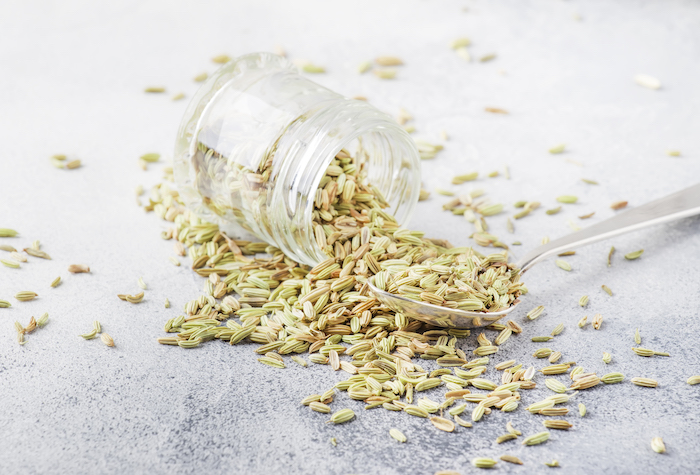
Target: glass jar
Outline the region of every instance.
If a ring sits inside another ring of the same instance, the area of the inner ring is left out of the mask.
[[[240,56],[226,64],[204,83],[189,104],[178,131],[174,159],[174,175],[180,194],[188,208],[204,219],[216,223],[233,236],[240,237],[241,228],[276,247],[298,262],[312,266],[328,258],[315,242],[312,221],[313,206],[319,184],[332,160],[342,149],[363,162],[369,180],[383,195],[390,206],[387,211],[393,214],[400,225],[405,225],[412,215],[420,190],[420,161],[415,142],[391,117],[365,102],[346,98],[299,75],[295,67],[282,57],[267,52]]]

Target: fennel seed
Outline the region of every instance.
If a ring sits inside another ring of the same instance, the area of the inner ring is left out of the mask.
[[[498,462],[490,458],[478,457],[480,458],[474,458],[472,461],[472,465],[473,465],[477,468],[493,468],[497,463]]]
[[[438,429],[447,432],[453,432],[455,429],[455,424],[451,421],[447,419],[440,417],[430,417],[429,419],[432,424]]]
[[[501,455],[500,459],[506,462],[513,463],[511,464],[523,465],[523,462],[517,457],[510,455]]]
[[[405,443],[407,440],[407,438],[400,430],[393,428],[389,431],[390,436],[396,440],[401,443]]]
[[[68,267],[68,271],[72,273],[88,273],[90,272],[90,268],[86,265],[78,264],[73,264]]]
[[[641,249],[624,255],[625,259],[630,260],[634,260],[640,258],[644,251],[645,250]]]
[[[551,154],[560,154],[564,152],[565,150],[565,144],[561,144],[550,148],[548,151]]]
[[[334,413],[331,417],[330,422],[337,424],[341,424],[349,421],[355,417],[355,413],[351,409],[342,409]]]
[[[645,74],[638,74],[634,76],[634,82],[643,87],[654,90],[657,90],[661,88],[661,82],[656,78],[652,76]]]
[[[110,347],[114,347],[115,345],[114,341],[112,337],[106,333],[101,333],[100,338],[103,343],[107,346]]]
[[[546,431],[541,432],[525,438],[522,443],[522,445],[532,446],[533,445],[538,445],[547,441],[550,437],[550,433]]]
[[[616,201],[611,204],[611,209],[616,210],[622,209],[626,207],[628,203],[627,201]]]
[[[16,299],[19,301],[25,302],[26,301],[30,301],[38,297],[38,294],[34,292],[30,291],[20,291],[22,292],[18,292],[15,296],[15,300]]]
[[[575,196],[571,195],[562,195],[558,197],[555,199],[559,202],[566,204],[575,204],[578,200],[579,199]]]
[[[666,452],[666,448],[664,443],[661,437],[656,437],[652,439],[651,443],[651,447],[654,452],[661,454]]]
[[[656,388],[658,386],[658,382],[655,380],[649,378],[635,377],[630,380],[633,384],[634,384],[638,386],[648,387],[652,388]]]

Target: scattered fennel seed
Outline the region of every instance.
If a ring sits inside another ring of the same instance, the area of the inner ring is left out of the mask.
[[[90,270],[89,266],[81,264],[73,264],[68,267],[68,271],[72,273],[88,273],[91,271]]]
[[[405,443],[407,441],[407,437],[400,431],[394,428],[389,431],[390,436],[396,440],[401,443]]]
[[[606,285],[603,284],[601,287],[608,295],[612,296],[613,294],[612,290]]]
[[[174,101],[177,101],[182,99],[185,98],[185,94],[181,92],[172,97],[173,102]]]
[[[564,329],[565,328],[563,323],[559,323],[553,330],[552,329],[551,336],[556,336],[562,333]]]
[[[371,70],[372,66],[372,62],[370,61],[364,61],[358,66],[357,70],[359,74],[363,74]]]
[[[609,353],[604,351],[602,359],[604,363],[608,364],[611,363],[612,359],[612,355]]]
[[[561,144],[550,148],[548,151],[551,154],[560,154],[564,152],[565,150],[565,144]]]
[[[571,195],[563,195],[556,198],[557,201],[563,203],[568,204],[572,204],[576,203],[579,199],[575,196]]]
[[[624,255],[625,259],[630,260],[634,260],[640,258],[644,251],[645,250],[641,249]]]
[[[422,189],[421,189],[419,194],[419,198],[418,201],[423,201],[427,200],[430,196],[430,192],[428,190]]]
[[[21,291],[16,294],[15,297],[18,301],[30,301],[37,297],[38,295],[37,293],[30,291]]]
[[[17,262],[13,260],[5,259],[0,259],[0,263],[1,263],[7,267],[11,268],[18,269],[20,268],[20,264]]]
[[[649,89],[657,90],[661,88],[661,82],[656,78],[649,75],[643,74],[638,74],[633,77],[636,84]]]
[[[626,201],[615,201],[617,202],[613,202],[610,207],[614,210],[617,210],[625,208],[628,204],[628,202]]]
[[[602,326],[603,318],[601,314],[597,314],[593,316],[592,325],[595,330],[599,330]]]
[[[325,68],[309,63],[307,63],[302,66],[302,71],[308,73],[313,74],[317,74],[326,73]]]
[[[169,299],[166,298],[164,303],[164,307],[166,308],[170,308],[170,303]]]
[[[550,432],[544,431],[527,437],[523,440],[522,445],[532,446],[533,445],[538,445],[548,440],[550,436]]]
[[[487,112],[497,114],[509,114],[509,112],[507,110],[499,108],[491,107],[486,107],[485,110]]]
[[[138,281],[137,282],[138,285],[141,289],[146,290],[147,288],[147,286],[142,277],[139,277]]]
[[[223,64],[228,62],[232,59],[228,56],[229,55],[223,54],[215,56],[211,59],[213,63],[219,64]]]
[[[40,316],[36,323],[37,323],[38,327],[42,328],[48,323],[49,319],[49,314],[46,312]]]
[[[308,363],[301,357],[296,355],[292,355],[291,357],[292,361],[293,361],[303,367],[307,367],[308,365]]]
[[[3,300],[0,299],[0,308],[7,308],[11,307],[11,303],[9,301]]]
[[[647,378],[637,377],[635,377],[630,380],[634,385],[645,387],[655,388],[658,386],[658,382],[655,380]]]
[[[15,237],[18,233],[17,231],[12,229],[6,228],[0,228],[0,237]]]
[[[339,424],[344,423],[349,421],[355,417],[355,413],[351,409],[342,409],[334,413],[331,417],[330,422],[335,424]]]
[[[145,88],[144,92],[149,93],[163,93],[166,91],[165,87],[156,86],[154,87],[149,87]]]
[[[447,432],[453,432],[455,429],[455,425],[451,420],[440,417],[430,417],[430,422],[438,429]]]
[[[10,252],[15,252],[18,250],[13,247],[9,245],[4,244],[0,244],[0,250]]]
[[[114,347],[115,345],[114,341],[112,337],[106,333],[102,333],[100,337],[102,343],[109,347]]]
[[[523,465],[523,462],[517,457],[510,455],[504,455],[500,457],[500,459],[506,462],[513,463],[511,464]]]
[[[665,153],[669,156],[676,157],[681,156],[681,152],[678,150],[669,150]]]
[[[452,49],[457,49],[462,47],[466,47],[471,45],[471,40],[467,37],[462,37],[454,39],[450,42],[449,47]]]
[[[700,384],[700,375],[695,375],[697,376],[692,376],[688,378],[687,383],[687,384],[691,385],[695,385]]]
[[[599,183],[597,181],[589,179],[584,178],[580,179],[585,183],[593,185],[599,185]]]
[[[493,468],[497,463],[498,462],[490,458],[478,457],[480,458],[475,458],[472,460],[472,464],[477,468]]]
[[[335,437],[331,437],[330,441],[333,446],[336,447],[337,447],[337,439]]]
[[[651,447],[654,452],[661,454],[666,452],[666,448],[664,443],[661,437],[656,437],[652,439],[651,443]]]
[[[493,60],[498,56],[494,53],[490,53],[479,58],[479,61],[482,62],[488,62]]]
[[[499,438],[496,439],[496,443],[501,444],[508,441],[512,440],[517,439],[517,435],[510,433],[497,437]]]
[[[588,219],[595,215],[595,212],[592,212],[587,214],[579,216],[579,219]]]
[[[79,167],[83,163],[79,160],[71,160],[70,162],[66,163],[66,167],[68,170],[72,170]]]
[[[583,295],[579,300],[579,302],[578,302],[581,307],[586,307],[589,302],[589,296],[587,295]]]
[[[635,331],[634,338],[635,343],[639,345],[642,341],[639,329],[638,327]]]
[[[552,215],[556,214],[560,212],[562,208],[561,206],[555,208],[547,210],[546,213],[548,215]]]
[[[61,169],[65,168],[65,162],[52,157],[50,160],[51,164],[57,168]]]
[[[204,72],[194,77],[193,80],[196,82],[201,82],[205,81],[208,77],[208,73]]]
[[[376,76],[381,79],[395,79],[397,72],[397,70],[392,68],[387,68],[385,69],[376,69],[373,71]]]
[[[617,384],[623,381],[625,376],[621,373],[617,372],[612,372],[614,373],[608,373],[601,377],[600,381],[606,384]]]
[[[140,159],[150,163],[158,162],[161,156],[159,153],[147,153],[140,156]]]
[[[563,260],[559,259],[557,259],[556,261],[555,259],[555,264],[560,268],[566,271],[571,271],[572,269],[571,265],[567,262]]]
[[[459,175],[455,176],[452,180],[453,185],[454,184],[461,184],[470,181],[476,180],[478,177],[478,172],[472,172],[467,174]]]
[[[549,462],[545,462],[544,464],[549,467],[560,467],[558,460],[557,461],[556,459]]]
[[[392,56],[381,56],[374,59],[375,63],[380,66],[399,66],[404,64],[400,58]]]
[[[544,310],[544,306],[541,305],[534,308],[526,314],[527,318],[530,320],[534,320],[541,316]]]

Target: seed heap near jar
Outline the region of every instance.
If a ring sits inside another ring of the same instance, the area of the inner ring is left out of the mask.
[[[188,314],[180,327],[174,327],[175,319],[169,322],[168,331],[179,332],[178,337],[161,339],[161,343],[191,347],[214,337],[237,342],[248,336],[254,341],[266,343],[266,348],[284,354],[297,350],[314,353],[327,343],[330,336],[337,335],[348,344],[375,337],[380,341],[394,331],[412,332],[431,329],[421,322],[383,307],[369,292],[366,280],[375,275],[375,285],[384,290],[448,308],[491,311],[510,306],[524,289],[517,270],[507,260],[506,252],[485,256],[470,248],[452,248],[447,242],[423,238],[423,233],[401,229],[394,218],[384,210],[389,206],[376,187],[367,182],[364,160],[357,160],[343,148],[328,166],[316,192],[312,217],[315,242],[329,258],[310,269],[305,269],[271,246],[232,240],[213,225],[199,221],[173,199],[169,207],[161,203],[154,207],[164,218],[175,221],[180,227],[170,233],[186,246],[199,274],[209,276],[204,298],[188,305]],[[226,178],[232,193],[256,193],[256,202],[265,203],[265,191],[274,157],[267,157],[255,171],[237,166]],[[195,168],[209,177],[197,180],[201,187],[211,182],[210,177],[219,173],[226,160],[200,143],[194,156]],[[243,326],[229,320],[228,327],[219,327],[218,322],[233,314],[240,316]],[[242,296],[238,301],[228,296],[220,306],[215,301],[230,291]],[[207,202],[219,215],[228,212],[220,203]],[[390,351],[408,344],[411,340],[389,343]],[[271,258],[249,258],[245,256],[262,252],[272,254]],[[272,333],[267,328],[273,328],[277,338],[262,336]],[[360,147],[355,156],[365,156]],[[233,209],[233,215],[239,215],[243,210]],[[452,330],[458,334],[469,334],[464,331]]]

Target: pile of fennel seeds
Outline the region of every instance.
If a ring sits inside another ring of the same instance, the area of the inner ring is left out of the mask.
[[[503,371],[500,383],[481,378],[490,358],[509,337],[523,330],[514,322],[491,325],[485,329],[500,332],[492,343],[482,331],[472,357],[456,346],[457,339],[470,335],[469,330],[435,328],[384,307],[368,292],[367,278],[380,276],[386,288],[392,286],[422,300],[447,306],[470,298],[505,307],[505,297],[514,299],[524,291],[516,269],[508,266],[506,253],[485,256],[469,248],[452,248],[449,243],[424,238],[422,233],[402,230],[384,208],[383,199],[363,180],[362,167],[353,166],[353,159],[342,152],[330,166],[317,193],[314,221],[317,245],[330,257],[310,270],[299,265],[271,245],[231,239],[214,225],[200,220],[183,207],[176,192],[164,184],[153,188],[147,208],[176,225],[162,236],[175,239],[175,253],[189,255],[194,271],[207,278],[202,296],[185,304],[185,314],[168,320],[164,330],[174,335],[158,339],[163,344],[194,348],[209,340],[220,339],[235,345],[245,340],[258,343],[259,362],[275,368],[286,368],[284,356],[305,367],[309,363],[298,355],[308,353],[308,360],[347,373],[349,377],[321,394],[308,395],[302,402],[316,412],[329,413],[338,391],[346,391],[350,398],[365,401],[367,409],[378,408],[428,418],[439,430],[454,430],[450,415],[460,427],[470,427],[496,410],[509,413],[520,407],[521,391],[534,388],[535,367],[524,368],[522,364],[498,365],[498,370]],[[571,386],[548,384],[554,395],[527,407],[532,414],[564,417],[570,410],[564,406],[575,394],[560,393],[620,382],[620,377],[602,378],[570,362],[556,363],[539,370],[546,375],[570,374]],[[418,393],[442,386],[448,389],[443,402],[434,401]],[[416,362],[416,358],[434,360],[440,369],[428,371]],[[544,427],[565,430],[570,424],[543,420]],[[548,437],[526,438],[524,443],[547,441]],[[343,415],[335,421],[349,422],[355,415]],[[456,300],[446,298],[453,293],[461,293]],[[265,177],[264,167],[253,173]]]

